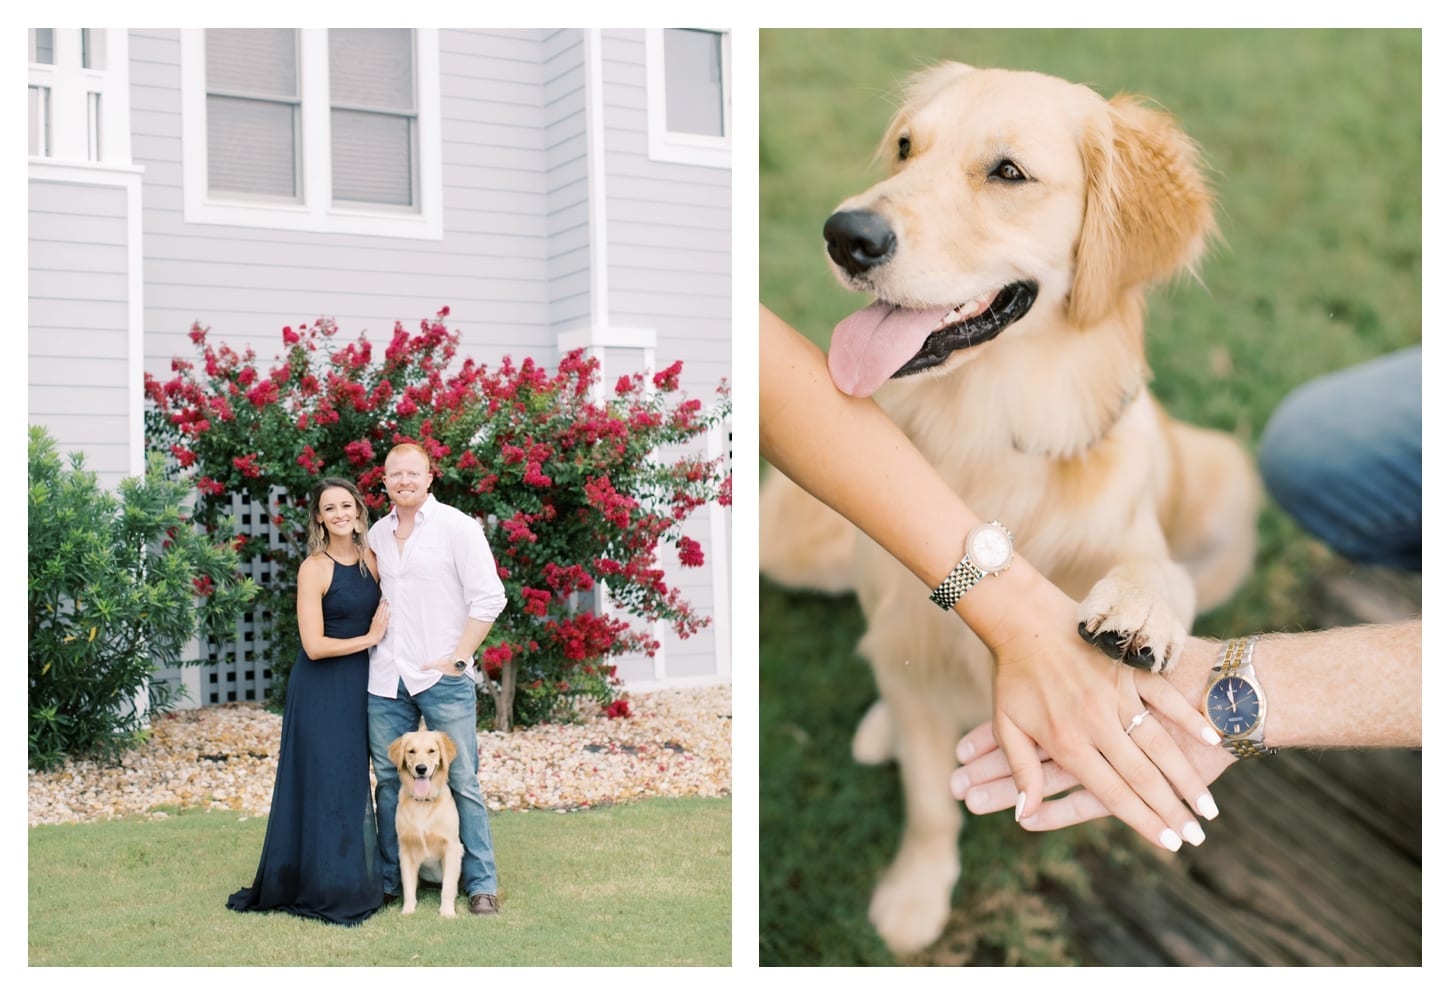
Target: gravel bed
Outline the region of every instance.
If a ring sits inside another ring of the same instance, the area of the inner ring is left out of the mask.
[[[630,694],[631,718],[594,717],[577,724],[540,726],[507,734],[480,731],[480,784],[491,811],[534,809],[571,810],[661,796],[727,797],[731,789],[731,687],[725,685]],[[138,814],[167,818],[162,808],[198,808],[264,815],[270,810],[282,717],[254,704],[235,704],[180,711],[154,721],[149,741],[125,755],[118,766],[107,766],[88,761],[71,763],[50,772],[29,772],[29,825],[87,822]]]

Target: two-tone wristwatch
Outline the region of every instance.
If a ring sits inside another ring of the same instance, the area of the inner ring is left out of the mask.
[[[1210,724],[1222,737],[1222,746],[1238,757],[1259,757],[1272,755],[1278,748],[1264,746],[1264,731],[1267,712],[1267,698],[1254,670],[1252,658],[1257,636],[1235,639],[1225,643],[1210,674],[1204,697],[1204,713]]]
[[[996,576],[1010,565],[1013,555],[1013,536],[998,520],[975,526],[966,536],[964,555],[943,580],[930,594],[930,599],[944,610],[949,610],[968,590],[987,576]]]

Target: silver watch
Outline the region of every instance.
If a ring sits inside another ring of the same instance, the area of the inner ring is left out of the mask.
[[[1267,699],[1253,666],[1252,657],[1257,640],[1256,636],[1231,640],[1222,647],[1216,664],[1210,673],[1204,696],[1204,713],[1211,726],[1222,736],[1222,746],[1238,757],[1261,757],[1274,754],[1278,749],[1264,746]]]
[[[964,555],[947,576],[930,594],[930,599],[944,610],[950,610],[963,595],[985,577],[998,575],[1009,566],[1013,557],[1013,535],[998,521],[993,521],[973,527],[966,537]]]

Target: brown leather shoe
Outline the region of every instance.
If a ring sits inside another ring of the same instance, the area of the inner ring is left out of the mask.
[[[500,912],[497,896],[492,894],[479,893],[469,896],[469,905],[470,913],[476,915],[494,915]]]

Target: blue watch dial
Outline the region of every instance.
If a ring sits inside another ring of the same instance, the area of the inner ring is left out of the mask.
[[[1218,679],[1209,689],[1206,696],[1206,711],[1208,719],[1218,732],[1226,736],[1234,737],[1243,735],[1251,731],[1258,725],[1261,715],[1261,702],[1257,691],[1254,686],[1242,677],[1229,676]]]

